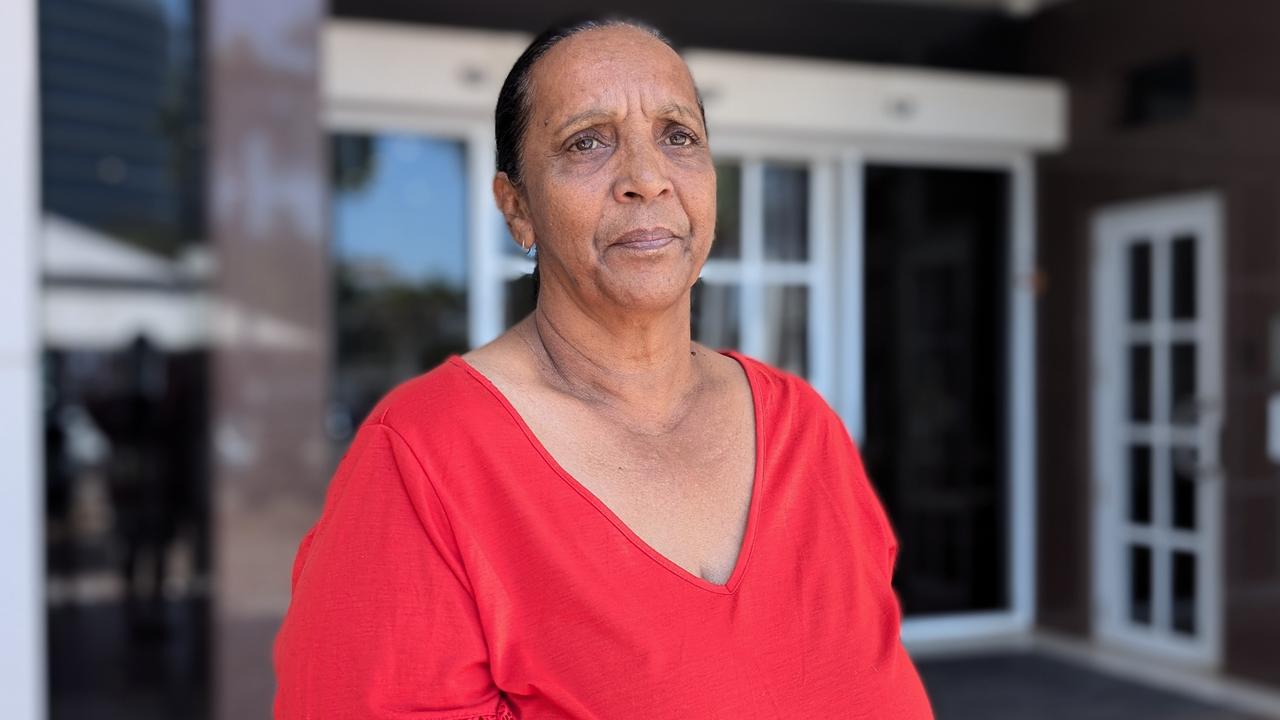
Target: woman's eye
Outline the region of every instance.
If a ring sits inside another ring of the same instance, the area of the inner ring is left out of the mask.
[[[668,136],[670,143],[676,146],[686,146],[695,144],[696,139],[691,133],[683,131],[675,131]]]

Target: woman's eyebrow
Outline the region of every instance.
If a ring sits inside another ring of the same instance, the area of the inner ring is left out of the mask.
[[[613,117],[612,113],[600,108],[591,108],[570,117],[557,128],[556,133],[558,134],[566,130],[577,123],[587,119],[597,117],[605,119]]]
[[[676,102],[671,102],[661,108],[657,114],[670,116],[675,115],[682,115],[691,121],[696,121],[698,116],[696,115],[686,106]]]
[[[604,119],[611,119],[615,114],[602,108],[590,108],[571,116],[557,127],[556,134],[562,133],[572,126],[584,120],[595,118]],[[697,116],[688,107],[677,102],[672,102],[663,106],[655,113],[659,116],[684,116],[690,121],[697,121]]]

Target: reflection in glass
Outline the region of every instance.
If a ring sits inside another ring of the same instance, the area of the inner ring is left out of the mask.
[[[763,353],[765,361],[802,377],[808,376],[808,288],[804,286],[788,286],[774,285],[765,287],[762,324],[765,344]]]
[[[46,557],[48,580],[51,718],[79,718],[91,706],[95,716],[205,718],[208,686],[210,560],[207,443],[208,348],[170,347],[140,335],[122,347],[109,349],[45,348]],[[128,666],[133,673],[122,676],[110,670]],[[113,291],[100,288],[103,298]]]
[[[773,260],[804,260],[808,258],[809,171],[805,166],[770,165],[764,167],[764,240],[765,258]]]
[[[732,285],[709,283],[700,279],[691,287],[691,328],[693,339],[713,349],[738,349],[740,345],[739,318],[739,287]]]
[[[204,86],[202,12],[194,0],[41,0],[38,4],[41,301],[45,567],[48,716],[52,720],[90,718],[208,718],[211,584],[209,481],[210,332],[206,322],[210,293],[204,221]]]
[[[716,230],[709,257],[729,259],[741,257],[741,168],[738,164],[724,163],[716,163],[717,183],[717,199]]]
[[[193,0],[39,0],[41,189],[44,211],[94,229],[149,252],[172,257],[203,238],[204,174],[203,94],[198,3]]]
[[[338,134],[332,137],[333,179],[333,231],[335,355],[331,428],[354,430],[381,396],[399,382],[434,367],[449,354],[467,350],[467,251],[465,151],[461,142],[409,135]],[[350,434],[339,434],[333,439],[343,447]]]

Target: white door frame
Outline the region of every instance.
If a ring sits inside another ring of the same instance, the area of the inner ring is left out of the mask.
[[[803,273],[809,286],[811,382],[839,412],[856,441],[865,438],[863,407],[863,173],[866,163],[995,169],[1010,172],[1009,197],[1006,355],[1010,372],[1008,393],[1006,574],[1008,607],[1002,610],[905,619],[902,638],[909,646],[1026,632],[1033,626],[1035,601],[1034,194],[1033,152],[1059,148],[1065,141],[1065,89],[1055,82],[691,49],[686,56],[705,94],[716,155],[744,159],[744,202],[757,190],[759,159],[804,160],[810,167],[812,263],[806,268],[745,258],[741,268],[720,267],[710,260],[703,274],[706,278],[741,271],[774,281]],[[491,113],[498,86],[528,38],[521,34],[358,21],[329,21],[325,33],[325,112],[330,130],[416,131],[465,139],[468,143],[471,235],[469,305],[472,344],[484,343],[502,330],[502,280],[528,271],[532,262],[497,250],[501,226],[488,188],[494,164]],[[744,222],[744,252],[758,244],[758,229]],[[752,352],[752,331],[743,326],[744,351]],[[413,67],[409,74],[388,72],[391,67]]]
[[[847,153],[861,162],[852,162],[846,171],[851,180],[845,193],[846,213],[857,221],[845,227],[843,271],[861,277],[863,241],[862,174],[866,163],[995,170],[1009,172],[1008,199],[1005,352],[1010,373],[1006,393],[1006,483],[1007,500],[1005,550],[1007,609],[953,613],[931,617],[903,619],[902,639],[912,651],[964,640],[1030,633],[1034,625],[1036,597],[1036,505],[1035,282],[1035,164],[1030,150],[1000,150],[956,146],[943,148],[891,141],[864,141]],[[843,288],[847,327],[857,327],[856,337],[842,338],[847,353],[841,363],[856,366],[860,374],[843,382],[845,421],[860,442],[864,436],[862,370],[864,334],[861,327],[862,285]]]
[[[1223,557],[1221,538],[1222,475],[1219,442],[1223,411],[1222,321],[1223,202],[1216,191],[1202,191],[1110,205],[1095,212],[1092,222],[1092,496],[1093,633],[1100,644],[1145,652],[1193,666],[1214,668],[1221,663]],[[1156,449],[1174,440],[1196,445],[1202,469],[1196,491],[1197,519],[1195,532],[1159,527],[1167,517],[1169,502],[1167,452],[1152,452],[1151,528],[1139,538],[1127,526],[1128,491],[1123,452],[1129,437],[1149,440]],[[1160,421],[1167,415],[1168,362],[1165,349],[1173,338],[1197,339],[1196,388],[1204,410],[1195,428],[1178,429]],[[1168,321],[1169,272],[1159,270],[1166,265],[1170,238],[1189,229],[1196,237],[1196,320]],[[1196,552],[1196,640],[1185,640],[1162,628],[1169,622],[1172,573],[1164,549],[1170,544]],[[1129,381],[1125,356],[1130,338],[1144,336],[1151,338],[1153,422],[1146,428],[1131,428],[1125,411]],[[1143,628],[1127,619],[1128,579],[1125,548],[1129,537],[1153,545],[1152,628]],[[1152,322],[1137,324],[1127,322],[1127,247],[1137,238],[1152,241]]]

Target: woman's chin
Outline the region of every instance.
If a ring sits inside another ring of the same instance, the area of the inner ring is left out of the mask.
[[[633,277],[634,282],[619,283],[608,289],[606,294],[627,311],[639,313],[668,311],[684,299],[693,280],[680,276],[666,274],[656,277]]]

